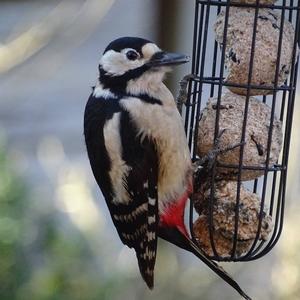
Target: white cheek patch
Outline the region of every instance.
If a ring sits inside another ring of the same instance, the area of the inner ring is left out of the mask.
[[[144,64],[144,60],[140,59],[133,61],[127,60],[126,53],[130,49],[125,49],[121,52],[117,52],[113,50],[110,50],[105,53],[102,57],[100,61],[100,64],[102,67],[109,75],[114,76],[120,76],[126,73],[127,71],[135,69],[143,65]],[[128,50],[126,52],[124,50]]]
[[[151,58],[155,53],[160,52],[161,52],[161,50],[156,44],[152,43],[148,43],[142,47],[142,53],[145,60],[147,60],[151,59]]]

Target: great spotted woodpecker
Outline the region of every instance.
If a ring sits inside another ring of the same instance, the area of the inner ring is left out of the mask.
[[[184,208],[193,188],[193,170],[182,121],[171,93],[163,83],[164,76],[171,66],[188,62],[189,58],[184,55],[164,52],[156,45],[148,40],[132,37],[124,37],[111,42],[105,50],[99,64],[99,79],[86,105],[84,121],[84,132],[88,155],[95,178],[104,196],[114,224],[123,243],[135,250],[141,275],[149,287],[153,288],[154,269],[157,247],[157,238],[160,237],[195,254],[242,295],[247,297],[235,281],[216,264],[208,259],[191,239],[184,223]]]

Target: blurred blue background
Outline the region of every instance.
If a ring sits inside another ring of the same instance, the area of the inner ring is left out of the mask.
[[[120,242],[111,221],[101,194],[92,175],[86,153],[83,136],[83,116],[84,106],[97,77],[97,65],[104,47],[113,39],[124,35],[141,36],[155,41],[161,46],[170,50],[191,54],[193,29],[194,1],[178,0],[174,1],[144,0],[73,0],[25,1],[0,1],[0,243],[0,300],[7,300],[59,300],[93,300],[188,299],[227,300],[240,299],[236,293],[195,258],[167,244],[160,242],[156,267],[155,290],[150,292],[140,278],[134,253]],[[299,134],[296,130],[300,127],[300,102],[298,89],[295,112],[287,193],[287,206],[284,231],[281,240],[272,252],[258,261],[224,265],[254,299],[291,300],[300,299],[300,241],[298,232],[300,207]],[[169,78],[169,84],[176,95],[178,81],[191,67],[187,65],[176,69],[176,73]]]

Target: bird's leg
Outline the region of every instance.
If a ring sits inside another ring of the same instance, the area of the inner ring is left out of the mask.
[[[179,83],[180,87],[178,96],[177,97],[176,102],[177,108],[181,115],[182,111],[182,108],[183,104],[186,104],[188,96],[187,87],[190,80],[191,79],[196,78],[197,76],[193,74],[189,74],[185,76],[184,76],[182,80]]]
[[[194,172],[196,173],[206,165],[206,170],[211,170],[217,159],[218,155],[223,154],[245,144],[246,143],[238,143],[230,145],[224,148],[220,148],[220,140],[226,129],[222,129],[218,135],[215,141],[213,149],[212,149],[204,156],[199,159],[193,163],[194,168]]]

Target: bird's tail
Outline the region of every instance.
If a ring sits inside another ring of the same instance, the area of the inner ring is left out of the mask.
[[[236,290],[243,298],[247,300],[251,300],[251,298],[246,294],[235,280],[220,266],[216,263],[205,256],[205,255],[193,241],[187,236],[183,235],[180,231],[175,228],[159,228],[159,236],[169,242],[181,248],[191,252],[196,256],[203,262],[212,270],[226,282]]]
[[[144,257],[142,253],[137,253],[138,266],[139,266],[140,273],[143,279],[146,283],[149,289],[153,289],[154,285],[154,266],[152,267],[150,267],[147,261]]]
[[[190,245],[192,250],[191,252],[193,253],[203,262],[218,275],[225,281],[230,285],[244,298],[248,300],[252,299],[246,294],[235,280],[220,266],[216,263],[205,256],[195,243],[191,240],[189,240]]]

